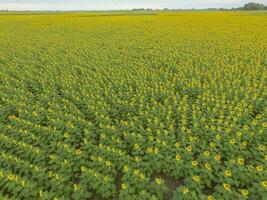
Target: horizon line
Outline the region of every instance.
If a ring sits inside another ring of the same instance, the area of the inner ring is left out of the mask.
[[[212,7],[200,8],[196,8],[192,7],[194,8],[141,8],[123,9],[84,9],[86,10],[80,9],[76,9],[72,10],[66,9],[0,9],[0,11],[11,12],[18,11],[25,12],[46,11],[51,12],[56,11],[61,12],[78,11],[155,11],[174,10],[172,11],[179,10],[200,10],[215,9],[219,10],[220,9],[224,9],[229,10],[234,9],[241,8],[243,7],[234,7],[230,8],[222,7]]]

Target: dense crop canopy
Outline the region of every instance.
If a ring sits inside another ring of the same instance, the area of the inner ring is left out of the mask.
[[[46,13],[42,14],[0,13],[0,199],[49,199],[53,200],[82,199],[158,200],[169,199],[180,200],[209,199],[246,199],[261,200],[267,197],[266,75],[267,57],[267,13],[225,12],[181,13],[169,12],[167,13],[122,13]]]

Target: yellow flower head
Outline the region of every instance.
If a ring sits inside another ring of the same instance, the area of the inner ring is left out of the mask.
[[[73,190],[76,191],[78,190],[78,185],[76,184],[73,185]]]
[[[140,171],[137,169],[135,169],[134,172],[135,175],[139,175]]]
[[[135,144],[134,147],[134,149],[138,149],[139,148],[139,144]]]
[[[79,149],[78,149],[75,151],[76,155],[80,155],[81,154],[81,150]]]
[[[243,134],[241,133],[243,132],[239,131],[235,134],[239,137]]]
[[[211,170],[211,167],[209,163],[205,163],[205,168],[209,170]]]
[[[214,197],[211,195],[209,195],[208,198],[208,200],[214,200]]]
[[[225,190],[230,190],[230,188],[231,188],[229,184],[225,183],[224,182],[223,186]]]
[[[6,178],[11,181],[15,179],[15,176],[14,175],[10,175]]]
[[[67,138],[69,137],[69,134],[68,133],[64,133],[64,137]]]
[[[232,174],[230,170],[225,170],[224,174],[226,174],[224,175],[230,177]]]
[[[81,171],[84,172],[85,172],[87,168],[85,166],[81,166]]]
[[[216,145],[214,142],[210,142],[210,146],[213,147],[217,146]]]
[[[103,159],[100,155],[98,158],[99,163],[100,162],[104,161],[103,160]]]
[[[178,153],[176,156],[176,160],[178,161],[182,158],[181,157]]]
[[[111,162],[109,161],[107,161],[105,162],[106,166],[110,166],[111,164]]]
[[[267,188],[267,181],[262,181],[261,184],[264,188]]]
[[[245,148],[247,145],[247,141],[243,141],[242,144]]]
[[[201,181],[200,180],[200,177],[198,176],[193,176],[193,180],[197,182]]]
[[[244,159],[242,158],[238,158],[238,161],[239,165],[244,165]]]
[[[121,186],[123,190],[127,189],[128,187],[129,186],[125,183],[121,183],[123,184]]]
[[[249,191],[244,189],[241,189],[241,193],[243,196],[247,196],[249,193]]]
[[[188,146],[187,148],[186,146],[186,150],[189,152],[193,151],[192,150],[192,146]]]
[[[215,158],[215,160],[220,161],[221,160],[221,156],[220,155],[216,155]]]
[[[264,151],[265,150],[265,146],[261,144],[261,146],[260,144],[258,148],[260,149],[258,150]]]
[[[234,139],[230,139],[230,144],[235,144],[236,142],[236,140]]]
[[[161,178],[157,178],[156,177],[155,182],[160,185],[162,181],[161,182]]]
[[[204,151],[204,156],[209,157],[210,153],[209,151]]]
[[[157,148],[155,148],[154,151],[155,154],[158,154],[159,153],[159,149]]]
[[[257,171],[263,171],[263,167],[260,165],[256,167]]]
[[[22,179],[21,184],[24,188],[25,186],[26,185],[24,180],[23,181]]]
[[[150,154],[151,153],[153,152],[153,149],[150,147],[148,147],[147,150]]]
[[[125,173],[126,172],[130,169],[129,168],[126,164],[123,169],[124,169]]]
[[[176,142],[175,145],[175,147],[180,147],[180,143],[178,142]]]
[[[198,165],[198,162],[195,160],[191,162],[192,166],[194,166],[194,167]]]
[[[136,162],[140,162],[140,158],[137,156],[134,157],[135,161]]]
[[[56,156],[57,155],[54,154],[50,155],[50,159],[53,160],[57,159],[56,158]]]
[[[189,189],[187,188],[183,188],[182,192],[185,194],[189,192]]]
[[[104,181],[108,182],[106,181],[108,181],[108,176],[104,176]]]

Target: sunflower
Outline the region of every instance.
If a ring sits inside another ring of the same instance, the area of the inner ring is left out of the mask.
[[[249,191],[244,189],[241,189],[241,193],[243,196],[247,196],[249,193]]]
[[[195,160],[191,162],[192,166],[194,166],[194,167],[198,165],[198,162]]]
[[[229,189],[230,191],[231,186],[229,184],[225,183],[223,183],[223,185],[224,189],[228,191]]]
[[[225,170],[224,174],[226,174],[224,175],[229,177],[233,175],[232,174],[230,170]]]
[[[176,156],[176,160],[178,161],[182,158],[181,157],[178,153]]]
[[[111,164],[111,162],[109,161],[107,161],[105,162],[106,166],[110,166]]]
[[[81,150],[79,149],[78,149],[75,151],[76,155],[80,155],[81,154]]]
[[[123,190],[127,189],[128,187],[129,186],[125,183],[121,183],[123,184],[121,186]]]
[[[155,181],[159,186],[162,182],[161,178],[156,178]]]
[[[193,180],[196,182],[199,182],[200,181],[200,177],[198,176],[193,176]]]
[[[230,141],[230,144],[235,144],[236,142],[236,140],[234,139],[230,139],[229,143]]]
[[[263,167],[260,165],[256,167],[256,170],[261,172],[262,170],[263,172]]]
[[[238,158],[238,161],[239,165],[244,165],[244,159],[242,158]]]
[[[186,146],[186,150],[189,152],[193,151],[192,150],[192,146],[188,146],[187,148]]]
[[[267,188],[267,181],[262,181],[261,184],[264,188]]]
[[[185,194],[189,192],[189,189],[187,188],[183,188],[182,192]]]
[[[123,168],[126,173],[129,169],[129,168],[126,164]]]
[[[203,155],[204,153],[204,156],[209,157],[210,153],[209,151],[204,151]]]
[[[215,160],[220,161],[221,160],[221,156],[220,155],[216,155],[215,158]]]
[[[209,163],[205,163],[205,168],[209,170],[211,170],[211,167]]]
[[[208,198],[208,200],[214,200],[214,197],[211,195],[209,195]]]
[[[84,172],[88,169],[84,166],[81,166],[81,171]]]

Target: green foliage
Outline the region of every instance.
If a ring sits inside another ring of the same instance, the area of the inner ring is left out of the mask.
[[[104,199],[137,200],[163,200],[167,193],[173,193],[172,200],[214,199],[252,199],[263,200],[266,196],[267,139],[266,134],[266,56],[267,32],[263,31],[266,25],[266,14],[252,16],[242,12],[226,13],[200,12],[184,13],[166,12],[153,15],[133,15],[105,13],[86,13],[36,14],[28,15],[18,13],[0,14],[0,193],[0,199],[43,200],[91,199],[96,195]],[[166,175],[174,180],[176,188],[172,191]]]

